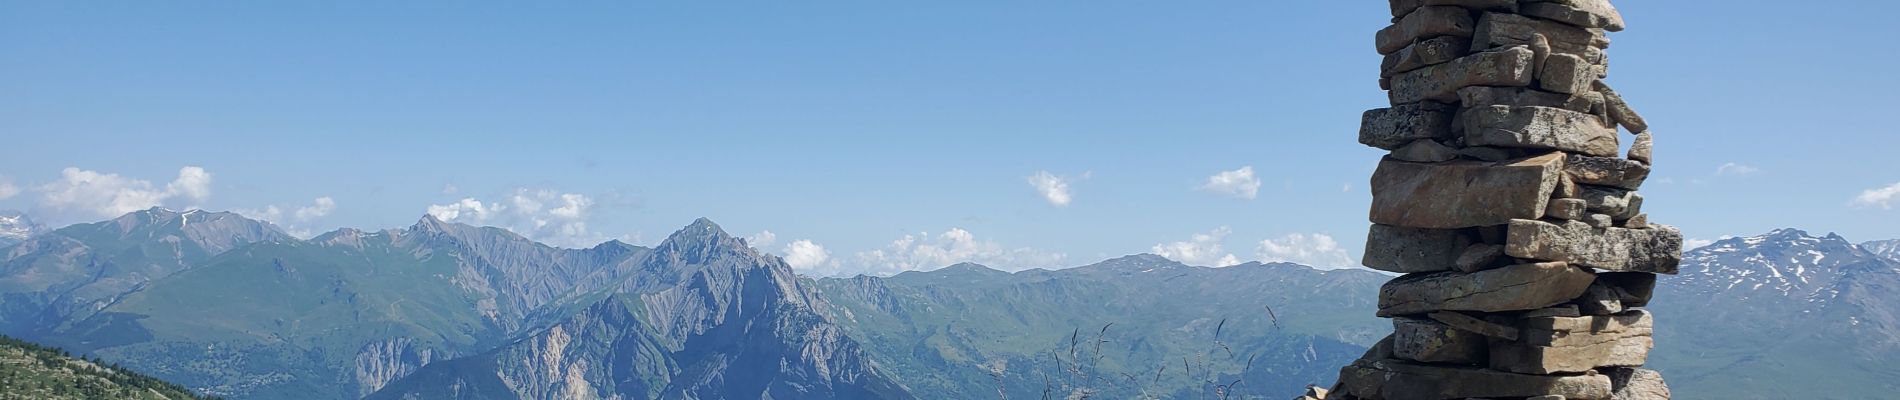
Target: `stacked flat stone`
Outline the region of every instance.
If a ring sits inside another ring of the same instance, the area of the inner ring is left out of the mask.
[[[1657,372],[1641,368],[1652,345],[1653,315],[1645,309],[1658,274],[1675,274],[1681,257],[1682,235],[1674,228],[1648,222],[1638,190],[1651,171],[1651,135],[1646,124],[1607,83],[1606,32],[1623,30],[1623,20],[1608,0],[1390,0],[1395,23],[1376,34],[1377,50],[1385,56],[1380,83],[1388,92],[1392,107],[1365,112],[1359,137],[1361,143],[1390,151],[1372,175],[1371,227],[1363,262],[1369,268],[1403,274],[1381,288],[1378,316],[1393,319],[1394,333],[1341,372],[1341,382],[1324,398],[1412,400],[1467,399],[1668,399],[1668,390]],[[1633,134],[1632,147],[1620,155],[1618,126]]]

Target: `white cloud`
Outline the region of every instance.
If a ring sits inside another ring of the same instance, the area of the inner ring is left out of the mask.
[[[1229,171],[1222,171],[1208,177],[1206,181],[1199,189],[1205,191],[1251,200],[1256,198],[1258,190],[1261,186],[1261,180],[1256,177],[1252,166],[1244,166],[1240,169]]]
[[[1725,235],[1713,240],[1691,238],[1684,241],[1683,250],[1693,250],[1711,245],[1719,241],[1734,238],[1732,235]]]
[[[1346,250],[1340,247],[1338,242],[1331,236],[1324,234],[1290,234],[1280,239],[1269,239],[1261,241],[1257,252],[1260,260],[1266,262],[1287,262],[1323,268],[1349,268],[1357,264]]]
[[[15,196],[22,192],[20,188],[16,186],[9,180],[4,177],[0,177],[0,200],[4,200]]]
[[[187,166],[180,169],[177,178],[160,188],[152,182],[72,167],[63,169],[59,180],[34,188],[42,194],[41,204],[57,213],[80,213],[87,217],[114,217],[135,211],[165,205],[171,200],[181,198],[191,201],[184,206],[193,207],[211,197],[212,175],[201,167]]]
[[[940,234],[921,233],[904,235],[883,248],[855,253],[852,258],[818,276],[828,276],[864,274],[886,276],[906,271],[930,270],[964,262],[971,262],[1006,271],[1018,271],[1036,267],[1049,268],[1057,267],[1068,256],[1063,253],[1046,251],[1030,248],[1010,248],[994,241],[978,239],[972,232],[959,228],[953,228]]]
[[[1759,169],[1755,167],[1747,165],[1730,162],[1717,167],[1716,175],[1748,175],[1759,171]]]
[[[314,198],[311,205],[298,207],[294,211],[289,213],[290,218],[286,218],[285,208],[277,205],[268,205],[262,209],[235,209],[231,211],[251,219],[270,222],[278,226],[294,236],[306,238],[313,237],[314,231],[306,224],[314,220],[328,215],[336,209],[336,203],[330,196]]]
[[[465,198],[457,202],[446,204],[428,206],[426,213],[442,221],[461,222],[476,224],[486,223],[491,213],[500,211],[474,198]],[[501,207],[497,205],[493,207]]]
[[[592,208],[597,204],[592,198],[582,194],[520,188],[501,201],[484,201],[471,197],[450,203],[427,206],[427,213],[443,221],[495,226],[510,230],[525,237],[557,246],[576,247],[588,247],[613,238],[591,231],[588,224]]]
[[[326,216],[335,210],[336,204],[333,198],[325,196],[314,199],[313,204],[298,209],[295,213],[296,220],[307,221]]]
[[[1177,242],[1158,244],[1152,247],[1151,251],[1156,254],[1185,264],[1216,267],[1240,264],[1240,260],[1234,255],[1225,251],[1223,243],[1231,231],[1228,227],[1222,226],[1210,232],[1194,234],[1189,240]]]
[[[1865,190],[1853,200],[1851,204],[1862,206],[1873,206],[1877,205],[1883,209],[1891,209],[1896,197],[1900,197],[1900,182],[1884,187]]]
[[[768,230],[762,230],[762,231],[744,238],[747,244],[755,248],[766,248],[776,243],[777,238],[776,234]]]
[[[1069,205],[1072,200],[1070,185],[1067,179],[1053,174],[1047,171],[1039,171],[1035,174],[1026,178],[1027,182],[1033,187],[1052,205],[1062,207]]]
[[[784,259],[789,266],[798,270],[805,270],[825,264],[830,258],[830,252],[823,247],[809,240],[800,239],[790,243],[782,249],[785,254]]]

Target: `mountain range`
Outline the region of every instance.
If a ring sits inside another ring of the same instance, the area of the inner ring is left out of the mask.
[[[1294,264],[1252,263],[1220,268],[1189,266],[1154,255],[1134,255],[1069,269],[1004,272],[971,263],[886,277],[809,278],[701,218],[651,248],[612,241],[581,250],[546,246],[500,228],[468,226],[426,216],[410,227],[370,232],[346,229],[298,240],[270,224],[227,213],[149,209],[111,220],[47,230],[34,227],[0,250],[0,333],[91,355],[211,395],[241,398],[509,399],[514,398],[1099,398],[1283,398],[1309,384],[1328,384],[1339,369],[1389,332],[1389,321],[1373,317],[1379,286],[1392,276],[1365,270],[1321,270]],[[1899,391],[1900,369],[1883,362],[1898,355],[1900,287],[1895,241],[1857,243],[1785,228],[1762,236],[1726,239],[1687,253],[1680,276],[1663,278],[1651,308],[1670,322],[1659,325],[1653,362],[1685,398],[1869,398]]]

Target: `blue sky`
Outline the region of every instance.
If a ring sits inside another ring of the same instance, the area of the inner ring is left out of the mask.
[[[0,208],[22,209],[53,225],[95,220],[136,205],[241,210],[301,232],[407,226],[431,209],[466,222],[506,226],[551,243],[574,246],[616,238],[649,245],[696,217],[709,216],[737,235],[773,234],[763,248],[795,259],[815,274],[934,268],[951,261],[978,261],[1009,269],[1082,265],[1112,256],[1157,250],[1197,264],[1266,259],[1349,265],[1362,247],[1369,196],[1363,187],[1380,153],[1354,141],[1361,111],[1383,106],[1371,34],[1389,21],[1384,3],[1335,1],[1063,2],[569,2],[527,5],[466,2],[124,3],[0,2],[0,144]],[[1844,0],[1818,10],[1767,1],[1701,2],[1619,2],[1631,29],[1613,36],[1611,82],[1649,119],[1657,135],[1658,169],[1644,191],[1650,216],[1701,240],[1795,227],[1862,240],[1897,238],[1900,136],[1891,120],[1899,30],[1900,2]],[[1066,184],[1066,201],[1058,204],[1033,184],[1040,175]],[[1205,188],[1211,177],[1247,168],[1225,176],[1239,185]]]

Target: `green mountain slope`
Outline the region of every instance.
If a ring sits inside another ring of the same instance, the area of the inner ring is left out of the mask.
[[[216,254],[256,242],[295,241],[269,224],[243,218],[235,214],[197,211],[177,212],[156,208],[128,214],[110,221],[75,225],[33,237],[8,249],[0,266],[0,330],[34,340],[56,340],[51,331],[85,318],[148,283],[197,266]]]
[[[574,280],[645,250],[614,243],[586,250],[554,249],[498,229],[467,227],[426,218],[410,229],[369,233],[345,229],[308,241],[267,241],[225,252],[194,267],[154,282],[58,332],[63,343],[214,394],[266,398],[349,398],[365,395],[429,362],[488,350],[517,334],[535,308],[566,292]]]
[[[1382,337],[1389,323],[1373,317],[1377,288],[1387,277],[1366,271],[1321,271],[1297,265],[1253,263],[1225,268],[1190,267],[1154,255],[1137,255],[1066,270],[1007,273],[965,263],[929,272],[908,272],[889,278],[863,277],[819,280],[820,292],[835,305],[831,312],[905,383],[922,392],[963,399],[997,398],[1001,392],[1011,398],[1040,398],[1047,391],[1060,398],[1083,390],[1101,398],[1190,398],[1224,392],[1231,398],[1278,397],[1312,384],[1330,383],[1339,368]]]
[[[28,399],[43,400],[116,399],[161,400],[202,399],[182,387],[111,365],[102,365],[99,361],[74,358],[62,351],[0,335],[0,399]]]

